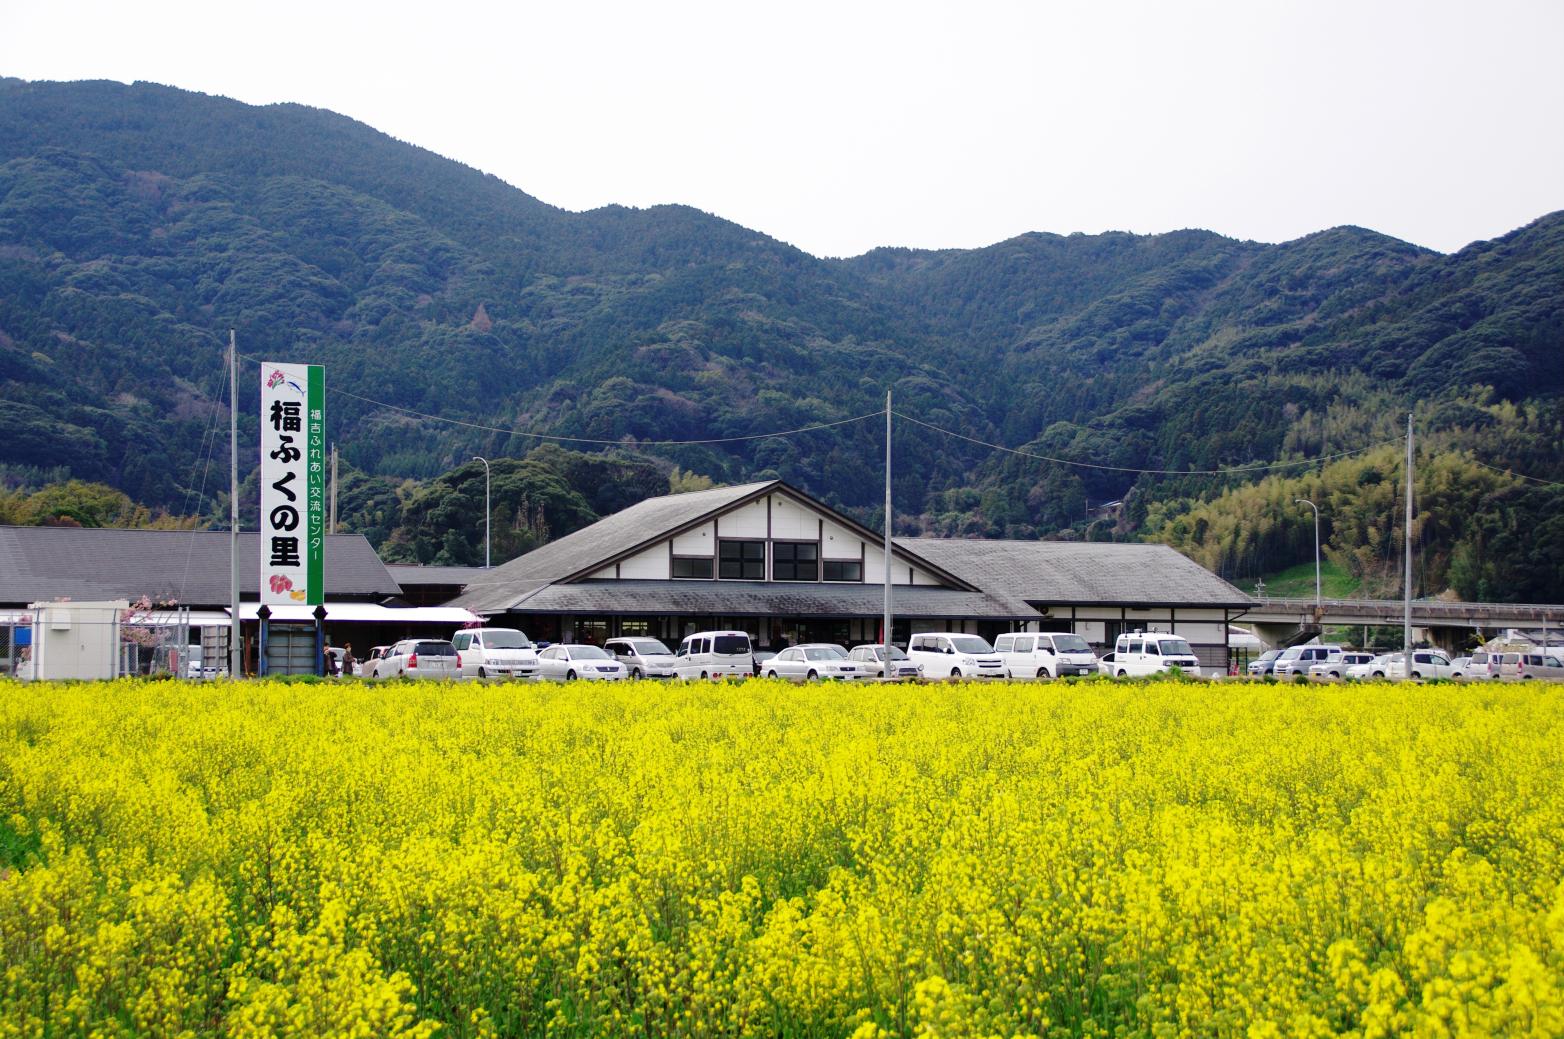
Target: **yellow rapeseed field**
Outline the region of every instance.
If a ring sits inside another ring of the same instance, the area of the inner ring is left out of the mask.
[[[437,685],[154,683],[0,685],[0,1028],[2,1036],[142,1035],[1219,1036],[1564,1036],[1564,692],[1545,685],[1294,686],[1093,682],[993,686]]]

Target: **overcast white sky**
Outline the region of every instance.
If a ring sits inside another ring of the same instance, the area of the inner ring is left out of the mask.
[[[1158,232],[1190,226],[1272,242],[1351,222],[1445,251],[1511,230],[1564,204],[1564,0],[1455,2],[1013,3],[508,3],[88,3],[0,0],[0,74],[30,79],[149,80],[260,104],[288,100],[331,109],[502,178],[545,201],[569,209],[676,202],[696,206],[822,255],[853,255],[878,245],[977,247],[1029,230]]]

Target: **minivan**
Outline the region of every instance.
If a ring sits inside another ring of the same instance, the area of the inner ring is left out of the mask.
[[[1012,633],[997,636],[994,649],[1004,662],[1007,673],[1012,678],[1055,678],[1063,676],[1084,676],[1094,674],[1097,668],[1097,658],[1084,638],[1074,633]]]
[[[473,628],[457,631],[451,641],[460,655],[462,676],[483,679],[492,678],[514,678],[531,679],[539,676],[539,658],[535,648],[524,632],[509,628]]]
[[[675,672],[681,679],[712,678],[728,675],[754,676],[754,664],[749,634],[741,631],[707,631],[688,635],[681,642],[675,656]]]
[[[910,640],[908,651],[909,660],[920,666],[923,677],[930,679],[946,678],[1006,678],[1005,664],[985,639],[975,635],[955,632],[916,633]]]
[[[1296,675],[1308,675],[1312,667],[1318,664],[1336,662],[1342,655],[1343,651],[1340,646],[1334,645],[1307,644],[1286,648],[1275,660],[1272,672],[1276,678],[1290,678]]]
[[[1119,635],[1115,645],[1112,666],[1113,674],[1118,677],[1141,676],[1167,671],[1175,667],[1190,675],[1200,675],[1198,658],[1186,639],[1172,634],[1137,631]]]

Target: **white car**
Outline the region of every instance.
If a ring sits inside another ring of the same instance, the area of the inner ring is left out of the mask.
[[[749,635],[741,630],[699,632],[686,636],[675,654],[677,676],[684,679],[736,676],[752,677],[754,673],[754,657]]]
[[[408,639],[394,644],[376,664],[375,678],[384,680],[402,677],[429,680],[457,680],[461,678],[460,661],[454,646],[449,641],[428,639]]]
[[[1012,678],[1055,678],[1063,676],[1084,676],[1096,673],[1099,662],[1085,639],[1073,633],[1014,633],[997,636],[994,649],[1004,662],[1008,676]]]
[[[875,676],[863,662],[851,660],[843,647],[833,644],[805,644],[784,649],[767,661],[764,673],[766,677],[811,681],[825,679],[864,680]]]
[[[1333,662],[1343,654],[1342,647],[1334,645],[1306,644],[1287,648],[1275,659],[1272,672],[1277,679],[1284,679],[1299,675],[1307,676],[1315,664]]]
[[[1372,653],[1358,652],[1344,652],[1339,655],[1314,664],[1309,669],[1308,674],[1311,679],[1325,680],[1330,679],[1340,680],[1346,677],[1349,668],[1355,665],[1370,663],[1374,657]]]
[[[849,654],[850,659],[863,663],[873,677],[885,677],[883,644],[865,644],[854,647]],[[891,653],[891,677],[897,679],[921,677],[920,668],[910,660],[905,652],[893,645]]]
[[[677,661],[672,651],[658,639],[647,637],[623,637],[608,640],[603,648],[626,667],[631,678],[675,678]]]
[[[599,647],[579,644],[554,644],[539,652],[540,678],[566,681],[583,680],[625,680],[629,673],[625,666]]]
[[[461,657],[463,676],[483,680],[494,678],[508,678],[531,679],[537,677],[539,670],[537,650],[524,632],[509,628],[474,628],[459,630],[452,638],[452,642]]]
[[[1169,671],[1175,667],[1187,674],[1199,676],[1200,672],[1198,657],[1184,638],[1171,634],[1137,631],[1120,635],[1115,644],[1111,672],[1118,677],[1142,676]]]
[[[1006,674],[1004,663],[987,641],[978,636],[963,633],[937,632],[914,634],[910,640],[908,654],[910,661],[919,666],[924,678],[1003,678]]]
[[[1381,654],[1373,657],[1367,662],[1348,666],[1345,677],[1349,679],[1380,679],[1389,677],[1393,665],[1399,666],[1400,654]]]

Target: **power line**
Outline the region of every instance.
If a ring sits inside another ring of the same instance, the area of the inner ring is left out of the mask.
[[[1530,476],[1510,469],[1497,467],[1484,462],[1472,456],[1471,461],[1484,468],[1538,484],[1543,486],[1564,487],[1564,482],[1554,481]]]
[[[1388,445],[1401,442],[1402,438],[1398,437],[1351,450],[1288,462],[1266,463],[1215,470],[1177,470],[1127,467],[1084,462],[1045,455],[992,443],[931,424],[900,412],[895,412],[896,417],[954,438],[992,449],[1042,461],[1082,468],[1140,474],[1194,476],[1220,476],[1304,466],[1356,455]]]
[[[441,422],[480,431],[527,437],[548,441],[626,447],[689,446],[743,442],[789,436],[831,428],[882,416],[884,409],[848,418],[782,431],[718,438],[649,441],[645,440],[603,439],[553,435],[492,426],[418,411],[332,387],[328,384],[326,393],[349,397],[362,402],[429,421]],[[240,354],[242,359],[259,364],[265,363],[260,359]]]

